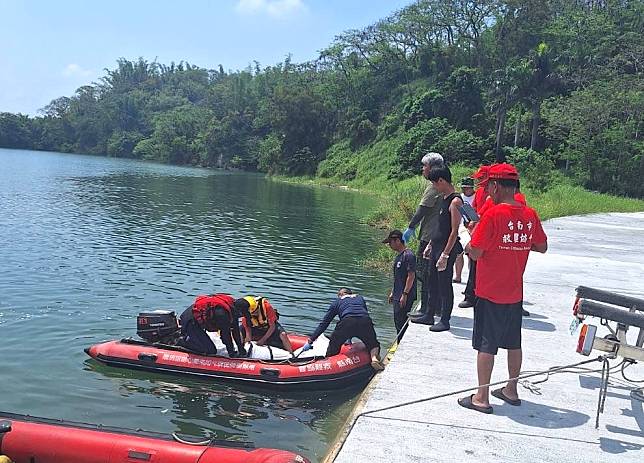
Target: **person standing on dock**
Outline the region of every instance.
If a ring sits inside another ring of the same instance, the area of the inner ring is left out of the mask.
[[[442,195],[438,223],[438,229],[436,234],[428,244],[423,253],[423,258],[429,258],[430,267],[436,268],[438,284],[438,307],[440,311],[440,322],[430,327],[430,331],[435,332],[446,331],[450,329],[450,320],[454,302],[454,295],[452,281],[454,264],[458,255],[463,252],[458,233],[462,217],[459,209],[463,204],[460,194],[456,192],[453,185],[451,171],[446,167],[441,167],[430,170],[429,179],[437,191]]]
[[[416,257],[412,251],[406,247],[401,230],[393,230],[381,243],[387,243],[391,249],[397,253],[393,263],[393,287],[388,298],[389,303],[393,305],[393,312],[398,341],[402,339],[406,326],[408,313],[416,299]]]
[[[419,233],[419,243],[417,252],[418,278],[421,283],[420,298],[421,296],[420,314],[412,319],[413,323],[433,324],[434,317],[433,315],[436,310],[437,276],[435,269],[430,268],[427,259],[423,260],[422,254],[431,238],[435,233],[438,221],[438,213],[440,208],[441,196],[435,189],[432,182],[428,182],[417,209],[403,235],[404,242],[408,244],[414,235],[416,227],[420,226]],[[444,165],[444,159],[439,153],[429,152],[421,160],[423,178],[427,180],[430,170]]]
[[[487,185],[490,166],[483,165],[471,176],[478,181],[477,187],[475,191],[474,198],[471,205],[481,217],[481,211],[488,197],[487,189]],[[465,308],[474,307],[476,298],[475,295],[476,268],[476,261],[470,258],[468,268],[469,270],[467,283],[464,292],[464,300],[458,304],[458,308]],[[476,224],[470,224],[471,228]]]
[[[508,370],[511,379],[520,375],[522,360],[521,339],[523,284],[523,276],[530,251],[545,253],[547,249],[547,239],[537,214],[534,210],[515,200],[515,195],[519,176],[515,167],[509,164],[497,164],[490,168],[487,190],[495,204],[485,214],[475,229],[472,238],[464,251],[477,262],[477,268],[475,289],[476,299],[472,340],[473,347],[477,352],[477,368],[479,387],[476,393],[458,400],[459,406],[485,413],[493,413],[489,401],[489,384],[498,348],[508,349]],[[506,386],[492,391],[492,395],[512,405],[520,406],[516,380],[509,380]]]

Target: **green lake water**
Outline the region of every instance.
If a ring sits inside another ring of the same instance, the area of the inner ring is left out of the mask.
[[[287,330],[308,334],[315,328],[340,285],[352,287],[366,297],[383,347],[394,338],[393,320],[386,300],[389,284],[387,276],[363,270],[359,260],[377,245],[383,233],[358,223],[358,218],[375,205],[372,198],[357,193],[273,182],[260,175],[170,166],[101,157],[0,149],[0,372],[0,410],[84,422],[249,442],[259,447],[275,447],[299,452],[314,461],[323,456],[345,419],[359,390],[286,394],[241,388],[188,377],[160,375],[105,367],[89,359],[82,349],[103,340],[135,336],[137,312],[153,309],[171,309],[180,313],[198,293],[225,292],[235,295],[256,294],[267,296],[280,312],[280,321]]]

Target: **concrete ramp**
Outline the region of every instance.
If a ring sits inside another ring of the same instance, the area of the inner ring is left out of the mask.
[[[494,414],[486,415],[460,407],[453,396],[393,409],[360,417],[352,428],[346,431],[327,459],[338,463],[423,462],[614,462],[644,462],[644,404],[630,396],[630,391],[635,385],[624,380],[619,371],[612,371],[604,412],[600,417],[600,428],[594,429],[602,365],[597,361],[569,373],[551,375],[547,381],[537,384],[546,375],[530,379],[519,391],[523,404],[516,408],[491,396]],[[644,238],[644,213],[608,214],[553,219],[544,224],[550,248],[546,255],[531,253],[525,277],[525,308],[532,314],[523,320],[523,372],[545,370],[551,367],[575,363],[586,359],[575,352],[578,333],[569,333],[576,286],[583,285],[644,298],[644,252],[640,249]],[[471,348],[472,309],[454,309],[451,332],[430,333],[425,325],[411,325],[387,369],[377,377],[366,391],[357,413],[476,386],[476,352]],[[507,379],[506,354],[502,349],[497,357],[492,382]],[[644,380],[644,367],[639,364],[626,368],[628,378]],[[454,285],[457,303],[464,285]],[[638,330],[632,329],[628,337],[633,343]],[[611,367],[620,363],[618,359],[611,361]],[[599,319],[588,320],[599,326]],[[598,334],[607,333],[602,326]],[[601,354],[595,350],[590,358]]]

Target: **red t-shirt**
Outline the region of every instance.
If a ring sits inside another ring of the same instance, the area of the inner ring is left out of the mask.
[[[495,203],[489,195],[483,204],[477,211],[477,212],[481,218],[489,209],[495,205]],[[527,205],[526,198],[522,193],[519,192],[514,194],[514,200],[523,205]]]
[[[526,206],[520,205],[514,206],[502,203],[494,206],[487,211],[475,229],[470,243],[472,247],[483,250],[483,254],[477,261],[475,295],[499,304],[510,304],[522,301],[523,297],[523,276],[532,244],[539,244],[546,243],[547,239],[538,216],[534,210]]]
[[[475,210],[480,215],[479,211],[484,204],[488,195],[485,190],[485,187],[480,186],[475,192],[475,196],[473,202],[472,201],[472,206]]]

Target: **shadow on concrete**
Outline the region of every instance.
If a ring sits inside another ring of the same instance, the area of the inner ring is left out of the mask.
[[[533,319],[532,315],[529,317],[524,317],[523,320],[522,327],[525,329],[540,331],[552,332],[556,331],[556,327],[554,324],[538,320]]]
[[[577,411],[556,407],[552,407],[544,404],[526,401],[522,399],[522,404],[519,408],[508,404],[503,404],[493,403],[494,414],[500,416],[505,416],[518,423],[528,426],[545,429],[557,429],[578,427],[586,423],[590,418],[590,416]]]
[[[456,338],[470,341],[472,337],[472,328],[473,322],[471,318],[465,317],[461,317],[452,315],[450,322],[451,327],[449,332]]]
[[[600,444],[600,448],[605,452],[616,454],[624,453],[630,451],[637,451],[641,450],[644,446],[634,443],[601,437],[599,438]]]
[[[549,318],[549,317],[535,313],[532,311],[530,311],[530,316],[526,317],[523,318],[526,318],[540,320],[544,320]]]

